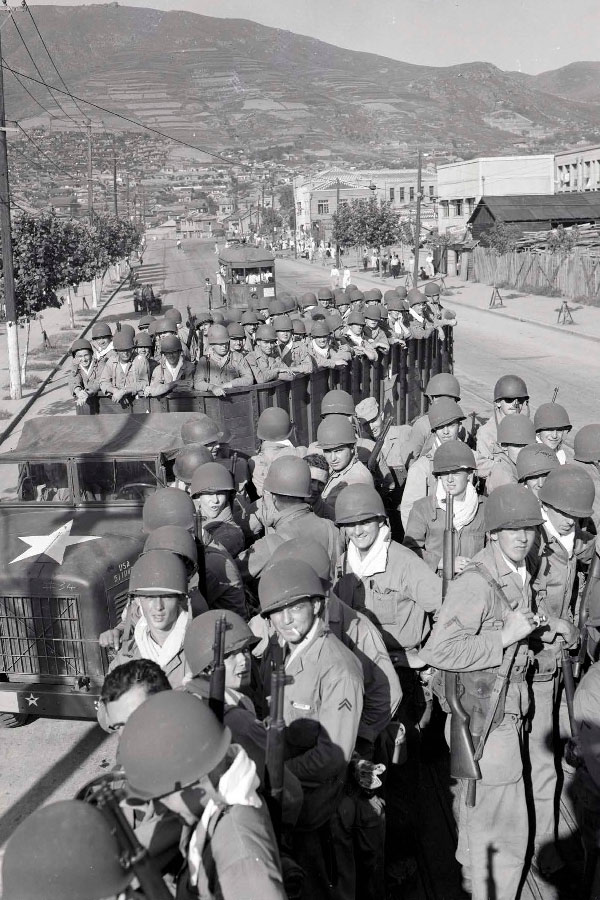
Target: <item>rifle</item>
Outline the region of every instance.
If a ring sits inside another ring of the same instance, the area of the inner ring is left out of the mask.
[[[266,788],[272,822],[278,844],[281,842],[282,814],[284,779],[285,736],[284,703],[284,695],[286,679],[284,668],[281,664],[271,672],[271,691],[267,729],[266,758]]]
[[[561,650],[562,664],[562,672],[565,695],[568,713],[570,730],[572,739],[577,737],[577,727],[574,712],[574,703],[575,687],[574,674],[573,670],[575,661],[571,656],[567,647],[564,644]]]
[[[111,785],[114,775],[103,775],[89,783],[79,794],[78,798],[93,802],[104,814],[110,823],[121,851],[120,860],[125,870],[131,870],[138,879],[143,895],[148,900],[172,900],[172,896],[165,883],[158,867],[154,860],[150,858],[148,849],[141,844],[123,812],[114,789]]]
[[[215,623],[214,633],[212,673],[210,677],[209,706],[222,724],[224,718],[225,698],[225,637],[228,626],[225,615],[221,615]]]
[[[193,359],[192,348],[195,342],[198,347],[199,341],[197,330],[197,317],[192,312],[189,303],[186,308],[188,316],[188,331],[187,346],[190,353],[190,357]],[[198,353],[198,358],[202,354]]]
[[[482,779],[479,765],[476,759],[470,727],[470,717],[465,711],[459,698],[458,685],[458,676],[456,672],[445,671],[445,697],[451,713],[450,746],[450,775],[454,778],[468,781],[467,798],[468,805],[474,805],[473,791],[476,781]],[[453,495],[446,493],[446,512],[443,547],[443,568],[442,597],[445,599],[449,583],[454,579],[454,560],[455,556],[454,545],[455,531],[453,525]],[[469,798],[473,798],[473,804],[469,804]]]
[[[378,463],[379,457],[389,430],[392,424],[392,416],[390,415],[384,420],[381,431],[370,454],[367,464],[368,472],[373,472],[376,468]]]
[[[595,552],[589,567],[588,574],[582,596],[579,613],[580,647],[578,655],[573,662],[573,675],[575,679],[579,678],[586,660],[589,635],[587,624],[590,610],[589,607],[593,589],[600,580],[600,557]]]

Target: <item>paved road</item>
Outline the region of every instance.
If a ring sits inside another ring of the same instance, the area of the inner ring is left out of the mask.
[[[568,409],[577,428],[588,421],[600,421],[600,408],[596,386],[600,379],[600,356],[591,344],[574,336],[557,334],[532,326],[504,320],[484,312],[461,310],[455,335],[456,371],[462,383],[465,411],[486,410],[492,385],[499,375],[513,371],[523,375],[529,385],[533,406],[550,399],[554,385],[560,385],[559,399]],[[39,720],[24,728],[2,733],[3,773],[0,789],[0,846],[19,822],[40,803],[72,796],[87,781],[113,761],[116,742],[88,723]],[[205,305],[203,286],[205,276],[215,279],[216,262],[212,243],[190,242],[182,252],[164,241],[148,247],[144,262],[144,276],[163,291],[166,304],[177,306],[184,314],[187,303],[196,309]],[[327,270],[298,261],[283,260],[277,262],[277,279],[280,287],[299,293],[327,283]],[[64,376],[59,378],[33,408],[32,414],[66,412],[71,409]],[[113,301],[106,317],[113,322],[116,318],[133,321],[131,295],[126,291]]]

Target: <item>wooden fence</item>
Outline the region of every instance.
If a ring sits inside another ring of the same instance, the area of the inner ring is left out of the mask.
[[[473,280],[489,284],[505,285],[515,289],[561,296],[591,302],[600,301],[600,257],[576,250],[568,254],[545,251],[515,251],[499,256],[490,248],[477,247],[473,251]]]

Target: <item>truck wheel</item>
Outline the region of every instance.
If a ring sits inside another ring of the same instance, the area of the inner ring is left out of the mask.
[[[27,714],[21,713],[15,714],[2,712],[4,713],[0,713],[0,729],[7,729],[20,727],[25,725],[32,721],[34,717]]]

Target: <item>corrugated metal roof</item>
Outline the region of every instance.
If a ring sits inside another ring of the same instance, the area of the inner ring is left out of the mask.
[[[267,250],[253,247],[246,245],[237,245],[229,248],[225,248],[219,252],[219,260],[233,264],[237,263],[242,265],[250,263],[256,265],[260,264],[269,265],[274,265],[274,255]]]
[[[567,194],[488,196],[482,198],[468,221],[473,221],[481,207],[487,208],[494,218],[504,221],[519,222],[546,220],[578,220],[582,219],[590,221],[600,219],[600,192]]]

